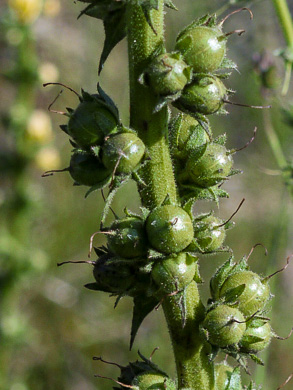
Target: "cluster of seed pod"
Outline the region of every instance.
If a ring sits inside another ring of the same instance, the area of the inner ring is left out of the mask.
[[[211,279],[210,284],[211,298],[207,307],[205,318],[201,325],[202,332],[207,341],[211,344],[214,357],[220,349],[236,359],[246,368],[246,357],[249,357],[259,364],[263,364],[261,360],[256,354],[266,348],[273,337],[281,339],[272,329],[269,322],[271,320],[265,316],[268,310],[268,303],[272,297],[270,292],[269,281],[272,276],[286,268],[288,264],[281,270],[267,277],[261,277],[256,273],[251,271],[247,262],[249,256],[242,258],[238,263],[234,263],[233,256],[219,268]]]
[[[90,94],[82,90],[81,96],[76,93],[81,101],[75,110],[68,108],[68,113],[62,113],[69,117],[67,125],[60,125],[61,129],[72,139],[70,141],[74,148],[70,161],[69,167],[61,171],[68,171],[73,179],[75,185],[83,185],[91,187],[90,191],[97,189],[101,189],[112,182],[117,176],[119,181],[124,180],[132,176],[137,178],[136,173],[140,166],[145,156],[145,146],[134,130],[124,127],[119,120],[119,116],[118,109],[108,95],[107,96],[99,85],[97,94]],[[43,175],[46,176],[57,171],[48,171]]]

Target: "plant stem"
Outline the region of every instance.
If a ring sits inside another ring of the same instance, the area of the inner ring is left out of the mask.
[[[289,57],[285,61],[286,68],[285,71],[285,79],[283,84],[282,93],[283,96],[287,94],[289,87],[292,69],[293,64],[292,60],[293,44],[293,22],[288,5],[286,0],[272,0],[281,26],[283,30],[284,37],[286,41],[287,45],[287,49],[289,50]]]
[[[199,324],[204,320],[204,307],[201,301],[196,283],[192,282],[186,289],[184,293],[180,293],[174,296],[166,298],[163,303],[163,307],[169,330],[172,342],[175,357],[178,381],[178,389],[207,390],[214,390],[214,384],[213,364],[208,359],[209,347],[202,338],[199,329]],[[185,313],[181,313],[180,302],[183,298],[185,301]],[[183,327],[183,316],[185,316],[185,324]]]
[[[130,94],[130,126],[134,128],[146,145],[150,158],[143,171],[143,179],[147,186],[139,189],[143,205],[152,209],[160,205],[168,194],[173,202],[177,202],[177,190],[174,177],[168,142],[168,108],[163,108],[158,113],[153,112],[157,100],[151,90],[141,85],[138,81],[139,77],[149,63],[153,52],[164,42],[164,25],[163,0],[159,0],[159,9],[151,11],[151,20],[156,33],[148,24],[140,6],[133,4],[128,5],[127,16],[129,59]],[[187,288],[185,292],[164,299],[163,306],[173,346],[178,376],[178,388],[193,390],[213,390],[214,384],[213,366],[208,359],[206,345],[200,336],[199,323],[203,320],[204,312],[204,307],[200,300],[196,283],[192,282]],[[185,299],[186,317],[186,323],[183,327],[183,315],[179,299]]]
[[[272,0],[280,23],[283,30],[284,36],[288,46],[292,48],[293,48],[293,23],[289,8],[287,4],[286,0]]]
[[[150,57],[154,50],[158,48],[163,42],[164,27],[163,0],[159,0],[159,10],[151,10],[151,18],[156,34],[154,32],[148,24],[140,6],[132,4],[128,5],[128,34],[130,89],[130,126],[134,128],[146,145],[150,159],[143,171],[143,179],[147,186],[140,188],[140,194],[144,205],[151,208],[160,205],[168,194],[173,202],[177,202],[177,192],[169,149],[168,142],[168,110],[166,106],[157,113],[153,113],[156,103],[156,98],[150,89],[143,86],[138,82],[139,77],[150,61]]]

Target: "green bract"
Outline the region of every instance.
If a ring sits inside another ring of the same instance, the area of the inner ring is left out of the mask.
[[[187,161],[186,168],[183,176],[188,176],[189,181],[195,184],[200,187],[206,188],[222,183],[227,177],[231,172],[233,164],[233,160],[231,155],[224,146],[218,144],[212,143],[208,143],[204,152],[199,158],[197,154],[192,154]]]
[[[236,344],[241,340],[245,331],[246,327],[243,314],[237,309],[222,304],[210,310],[207,314],[202,324],[202,328],[204,329],[207,339],[212,345],[219,347],[225,347]]]
[[[266,348],[269,344],[271,340],[272,336],[272,330],[270,324],[267,322],[260,326],[256,326],[252,325],[248,326],[240,342],[241,351],[248,353],[256,353],[261,351]]]
[[[198,122],[198,121],[189,115],[182,113],[180,113],[172,120],[169,126],[170,132],[169,130],[170,137],[171,151],[174,158],[177,159],[186,160],[190,152],[210,141],[206,131],[203,128]]]
[[[111,136],[107,139],[104,144],[102,148],[102,160],[104,165],[109,169],[117,173],[128,174],[132,172],[138,165],[141,161],[144,155],[145,151],[145,147],[142,141],[135,134],[129,133],[122,133]]]
[[[177,38],[175,49],[181,52],[185,60],[193,69],[194,73],[209,73],[218,69],[223,61],[226,51],[226,40],[220,28],[216,26],[215,27],[201,26],[193,26],[191,23],[190,27],[187,27]]]
[[[180,253],[178,256],[169,258],[156,263],[152,270],[152,277],[156,284],[160,290],[159,291],[165,294],[170,294],[170,293],[183,290],[186,286],[190,284],[194,277],[196,268],[195,261],[193,257],[189,256],[184,253]]]
[[[242,285],[245,287],[242,293],[237,297],[238,307],[241,312],[246,316],[250,316],[259,311],[263,310],[267,302],[270,297],[270,291],[268,283],[262,281],[259,275],[251,271],[243,271],[235,273],[228,277],[221,287],[219,295],[220,297],[224,297],[229,291],[238,287]]]
[[[146,234],[144,228],[144,222],[139,218],[131,217],[123,219],[114,221],[111,225],[109,234],[107,234],[107,242],[109,250],[115,254],[124,258],[130,258],[141,257],[146,256],[148,247],[147,246],[147,241]]]
[[[103,181],[112,174],[106,167],[100,162],[98,158],[86,152],[77,151],[72,154],[70,162],[69,171],[71,176],[77,184],[89,186],[93,186]]]
[[[185,85],[191,81],[192,71],[190,67],[182,60],[182,56],[178,53],[166,53],[160,55],[154,59],[145,71],[143,75],[144,81],[145,84],[151,87],[155,94],[161,96],[167,96],[176,94],[180,92],[185,86]]]
[[[194,237],[198,245],[202,251],[207,252],[212,252],[218,250],[222,245],[226,237],[225,226],[219,226],[223,224],[222,220],[212,215],[207,216],[197,220],[194,224]]]
[[[105,137],[106,136],[117,131],[118,120],[112,112],[103,104],[93,97],[92,101],[82,101],[74,111],[70,115],[69,121],[66,129],[68,134],[80,147],[87,148],[91,146],[101,145]]]
[[[215,364],[215,386],[216,390],[226,390],[230,380],[231,374],[233,372],[234,368],[230,366],[226,363],[218,363],[220,364]]]
[[[190,244],[193,238],[193,228],[191,219],[188,213],[178,206],[168,205],[164,205],[153,210],[149,215],[146,221],[146,229],[149,241],[154,248],[160,252],[167,253],[167,254],[182,251]]]
[[[209,75],[205,76],[201,76],[195,77],[191,83],[185,87],[179,99],[176,100],[173,104],[174,106],[183,111],[186,111],[192,113],[197,113],[201,114],[206,115],[212,114],[220,110],[224,103],[224,101],[227,97],[227,91],[224,85],[220,79],[214,76]]]

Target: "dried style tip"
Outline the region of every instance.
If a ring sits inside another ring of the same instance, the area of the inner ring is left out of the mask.
[[[105,360],[101,357],[93,357],[93,360],[98,361],[100,361],[106,364],[113,365],[119,368],[119,369],[123,369],[124,367],[120,365],[119,364],[114,362],[110,362]]]
[[[288,382],[292,379],[293,375],[293,374],[291,374],[284,383],[277,388],[277,390],[279,390],[285,386],[287,383],[288,385]]]
[[[239,210],[242,206],[245,200],[245,199],[244,197],[235,211],[230,217],[228,220],[221,224],[214,227],[214,229],[224,226],[231,221],[232,218],[237,214]]]
[[[94,265],[97,263],[94,261],[64,261],[66,262],[57,263],[57,265],[58,267],[63,265],[66,264],[89,264]]]
[[[254,245],[251,249],[249,253],[246,258],[246,261],[248,261],[248,260],[254,251],[256,247],[261,246],[265,249],[265,254],[267,257],[268,252],[267,248],[262,244],[260,243],[258,243]]]
[[[254,140],[256,135],[257,127],[255,127],[253,133],[253,135],[249,141],[242,147],[237,149],[233,149],[232,153],[238,152],[248,147]]]
[[[132,389],[137,389],[137,387],[135,386],[125,384],[112,378],[104,376],[97,374],[95,374],[94,377],[98,377],[99,378],[111,380],[123,387],[126,387]]]
[[[250,15],[250,19],[252,20],[253,18],[253,14],[251,10],[248,8],[244,7],[233,11],[227,15],[222,19],[218,25],[220,27],[222,27],[226,20],[231,17],[231,16],[244,10],[248,11]]]
[[[263,106],[248,105],[239,103],[232,102],[228,100],[223,99],[223,103],[225,103],[237,106],[249,108],[260,109],[268,109],[272,107],[271,105]]]
[[[272,274],[264,278],[263,281],[264,282],[268,281],[268,280],[277,274],[282,272],[288,267],[289,263],[289,261],[293,255],[291,255],[287,257],[286,261],[286,265],[284,267],[279,270],[278,270]]]
[[[69,167],[59,170],[50,170],[45,172],[40,176],[42,177],[46,177],[55,175],[53,174],[55,173],[61,172],[65,172],[69,171]]]
[[[57,85],[62,86],[74,93],[79,99],[80,97],[80,95],[73,89],[62,83],[56,82],[49,82],[51,83],[47,83],[43,84],[43,87],[45,87],[49,85]]]

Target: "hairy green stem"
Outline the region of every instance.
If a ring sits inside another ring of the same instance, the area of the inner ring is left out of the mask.
[[[293,23],[289,8],[287,4],[286,0],[272,0],[283,31],[286,42],[288,46],[293,48]]]
[[[168,193],[172,201],[177,202],[177,192],[174,177],[172,164],[168,144],[168,111],[167,106],[156,113],[153,112],[156,104],[156,98],[150,89],[145,87],[139,83],[138,79],[141,74],[150,61],[150,57],[154,50],[158,48],[163,42],[164,26],[163,1],[159,0],[159,10],[151,10],[151,17],[156,34],[152,29],[147,22],[140,6],[134,4],[128,5],[128,36],[129,58],[130,92],[130,126],[134,128],[146,145],[150,158],[143,172],[143,179],[147,187],[142,187],[140,191],[143,204],[148,207],[152,208],[161,204]]]
[[[286,64],[285,75],[282,91],[282,95],[286,95],[289,89],[291,75],[293,64],[292,60],[293,44],[293,22],[288,5],[286,0],[272,0],[281,26],[283,31],[284,37],[286,41],[288,49],[291,53],[289,54],[289,58],[285,60]]]
[[[134,128],[146,145],[150,158],[143,171],[143,177],[146,187],[139,188],[143,205],[152,209],[161,204],[168,194],[173,202],[177,202],[177,190],[174,177],[168,142],[168,109],[164,108],[154,114],[154,109],[157,99],[153,94],[151,90],[141,85],[138,80],[145,68],[150,62],[152,53],[164,43],[164,25],[163,0],[159,0],[159,9],[151,11],[151,18],[153,29],[148,24],[140,6],[136,4],[129,4],[127,12],[128,20],[129,73],[130,81],[130,126]],[[199,328],[199,323],[203,320],[204,308],[200,300],[196,284],[194,281],[186,290],[183,297],[182,293],[165,299],[163,305],[165,315],[169,329],[174,351],[178,377],[178,388],[194,390],[213,390],[214,384],[213,365],[208,361],[207,347],[200,335]],[[183,315],[180,302],[184,297],[186,304],[186,323],[183,327]]]
[[[163,307],[169,330],[172,342],[175,357],[178,380],[178,389],[205,390],[214,390],[214,384],[213,364],[208,359],[208,355],[210,349],[201,336],[199,325],[203,321],[205,309],[201,301],[196,283],[192,282],[186,289],[185,292],[166,298],[163,303]],[[181,309],[181,300],[185,299],[185,312],[183,313]]]

